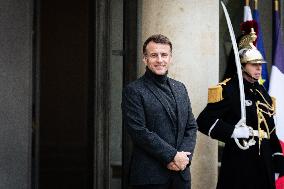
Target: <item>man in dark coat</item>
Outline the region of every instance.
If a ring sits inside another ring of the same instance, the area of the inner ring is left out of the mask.
[[[133,149],[130,170],[130,184],[133,188],[154,189],[190,189],[190,172],[189,167],[192,157],[196,141],[197,126],[192,111],[190,102],[187,91],[184,84],[172,79],[167,76],[168,68],[171,63],[172,57],[172,45],[168,38],[159,34],[149,37],[145,42],[143,48],[143,61],[146,66],[146,73],[140,78],[126,86],[123,91],[122,103],[123,121],[133,142]]]
[[[263,86],[257,83],[261,76],[261,64],[265,63],[259,51],[252,45],[254,32],[253,31],[248,35],[244,35],[239,44],[240,51],[239,51],[242,67],[245,98],[246,119],[246,123],[240,122],[241,114],[240,94],[238,77],[236,75],[227,79],[216,87],[209,89],[208,103],[206,107],[197,118],[197,122],[199,126],[199,131],[213,138],[225,143],[222,157],[221,166],[217,187],[217,189],[275,189],[275,177],[282,176],[284,172],[284,159],[280,143],[276,134],[273,116],[275,110],[273,101]]]

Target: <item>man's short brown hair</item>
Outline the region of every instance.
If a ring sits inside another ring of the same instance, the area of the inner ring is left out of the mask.
[[[170,46],[171,53],[172,51],[172,44],[170,40],[168,39],[169,38],[161,34],[156,34],[151,36],[144,42],[143,47],[143,54],[146,55],[146,49],[147,45],[151,42],[163,44],[166,44]]]

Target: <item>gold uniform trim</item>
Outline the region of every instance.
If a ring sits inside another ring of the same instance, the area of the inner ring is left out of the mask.
[[[229,78],[221,82],[216,86],[215,86],[208,88],[208,103],[214,103],[222,101],[223,99],[222,93],[223,91],[222,85],[226,85],[226,83],[232,78]]]
[[[272,101],[272,108],[275,113],[276,107],[276,98],[275,97],[271,97]]]

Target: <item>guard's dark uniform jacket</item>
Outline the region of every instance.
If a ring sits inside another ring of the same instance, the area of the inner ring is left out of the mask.
[[[255,137],[256,144],[245,150],[239,148],[231,137],[235,127],[241,116],[240,98],[238,78],[236,76],[222,85],[223,91],[222,90],[223,99],[217,102],[207,104],[206,108],[202,111],[197,120],[200,132],[225,143],[218,182],[217,189],[275,189],[275,172],[283,174],[283,163],[284,159],[279,141],[275,131],[275,127],[273,115],[267,115],[274,112],[266,108],[272,108],[272,99],[262,85],[259,85],[258,82],[250,83],[244,79],[245,100],[247,125],[252,127],[254,130],[258,130],[258,119],[256,102],[259,101],[267,105],[265,106],[259,106],[262,113],[267,123],[268,127],[267,129],[262,121],[260,127],[269,136],[271,137],[263,138],[259,145],[259,138]],[[239,142],[243,142],[241,138]]]

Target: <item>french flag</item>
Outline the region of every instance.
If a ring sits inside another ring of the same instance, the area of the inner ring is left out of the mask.
[[[270,96],[272,96],[276,98],[276,120],[275,118],[276,126],[276,132],[278,137],[281,141],[282,147],[283,150],[284,148],[284,89],[283,85],[284,81],[284,46],[282,36],[283,35],[281,31],[279,12],[277,8],[274,13],[275,24],[274,51],[273,62],[270,80],[270,85],[269,92]]]
[[[270,81],[269,92],[270,96],[272,96],[276,98],[276,114],[275,119],[276,129],[276,133],[280,141],[282,147],[282,151],[284,151],[284,89],[283,85],[284,81],[284,46],[283,42],[280,18],[278,5],[278,1],[275,1],[274,18],[273,23],[274,27],[273,40],[273,61],[271,74]],[[284,187],[284,178],[283,176],[279,178],[278,178],[276,182],[276,188],[279,189],[283,189]]]

